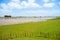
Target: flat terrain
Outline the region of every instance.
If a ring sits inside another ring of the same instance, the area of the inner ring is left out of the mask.
[[[60,40],[60,19],[51,19],[53,20],[42,21],[38,22],[40,21],[36,22],[29,22],[20,24],[16,24],[8,25],[0,26],[0,40]]]
[[[4,25],[13,24],[17,24],[21,23],[32,22],[43,21],[47,19],[52,19],[50,18],[0,18],[0,25]]]

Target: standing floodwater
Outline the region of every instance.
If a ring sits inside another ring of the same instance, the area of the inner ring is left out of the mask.
[[[48,18],[0,18],[0,25],[4,25],[11,24],[16,24],[20,23],[31,22],[43,21],[45,21],[47,19],[52,19],[50,18],[46,17]]]

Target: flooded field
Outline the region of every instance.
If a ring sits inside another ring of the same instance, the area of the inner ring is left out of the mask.
[[[50,17],[51,18],[47,17],[45,18],[0,18],[0,25],[14,24],[22,23],[29,22],[35,22],[42,21],[46,21],[48,19],[53,19]]]
[[[27,18],[0,18],[0,25],[2,25],[2,26],[0,26],[0,40],[60,40],[60,18],[55,18],[55,19],[53,19],[49,17],[42,17],[42,18],[39,18],[39,17],[38,18],[33,18],[31,17],[31,18],[29,18],[27,17]],[[20,24],[20,23],[23,23],[23,24]],[[13,24],[13,25],[10,25],[10,24]],[[50,19],[52,19],[51,21]],[[26,22],[28,22],[27,24]],[[42,22],[41,21],[42,21]],[[9,25],[8,24],[9,24]]]

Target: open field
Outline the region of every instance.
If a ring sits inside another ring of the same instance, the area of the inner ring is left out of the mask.
[[[51,17],[49,18],[47,17],[43,18],[45,17],[40,18],[36,18],[30,17],[32,18],[26,17],[27,18],[22,17],[24,18],[0,18],[0,25],[5,25],[16,24],[24,23],[29,22],[34,22],[41,21],[45,21],[47,19],[52,19]]]
[[[18,24],[6,25],[0,26],[0,40],[60,40],[60,19],[53,19],[51,20],[41,21],[33,22],[31,21],[26,23]],[[36,20],[36,19],[35,18],[35,20]],[[37,18],[37,20],[38,20],[38,19]]]

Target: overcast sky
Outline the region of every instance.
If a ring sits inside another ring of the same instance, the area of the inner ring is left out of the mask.
[[[60,16],[60,0],[0,0],[0,16],[8,15],[17,16]]]

